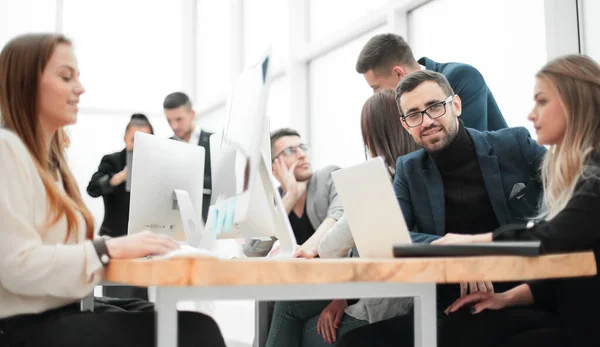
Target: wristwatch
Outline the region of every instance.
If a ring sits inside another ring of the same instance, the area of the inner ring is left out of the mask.
[[[106,246],[106,239],[104,238],[98,238],[94,240],[93,239],[92,243],[99,258],[103,266],[107,266],[109,263],[111,258],[108,252],[108,250]]]

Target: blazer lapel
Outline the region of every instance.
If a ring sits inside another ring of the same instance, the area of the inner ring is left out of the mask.
[[[431,157],[426,156],[423,172],[423,177],[428,194],[432,212],[433,220],[435,226],[436,234],[442,236],[445,234],[445,212],[444,189],[440,174],[436,166],[432,161]]]
[[[509,212],[503,188],[503,184],[498,162],[498,157],[492,154],[492,148],[480,132],[471,129],[467,129],[474,143],[485,187],[499,225],[503,225],[509,223]]]

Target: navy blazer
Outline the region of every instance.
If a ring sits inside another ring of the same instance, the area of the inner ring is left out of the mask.
[[[438,72],[444,75],[448,80],[455,93],[461,98],[462,104],[462,111],[461,118],[466,127],[484,131],[500,130],[508,126],[495,100],[493,95],[480,72],[473,66],[461,63],[438,63],[426,57],[419,59],[419,63],[425,66],[427,70]]]
[[[473,141],[483,178],[484,184],[499,225],[523,221],[536,215],[541,195],[540,164],[547,149],[534,142],[525,128],[519,127],[490,132],[481,132],[474,129],[466,129]],[[397,159],[394,189],[409,230],[436,235],[446,235],[444,190],[441,176],[432,158],[423,148]],[[470,233],[467,229],[461,233]]]

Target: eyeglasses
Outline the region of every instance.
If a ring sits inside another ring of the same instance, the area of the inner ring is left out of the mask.
[[[296,146],[290,146],[284,149],[280,152],[274,157],[273,156],[272,162],[274,162],[277,158],[283,154],[283,155],[287,157],[298,154],[297,153],[298,149],[300,149],[304,152],[307,152],[310,148],[308,144],[303,143]]]
[[[412,112],[400,118],[411,128],[419,126],[423,123],[423,118],[425,114],[431,119],[435,119],[441,117],[446,114],[446,104],[452,101],[454,95],[450,95],[446,100],[436,103],[432,104],[422,111]]]

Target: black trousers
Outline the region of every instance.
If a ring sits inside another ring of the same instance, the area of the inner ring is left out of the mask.
[[[566,335],[556,315],[552,313],[532,308],[511,308],[497,311],[487,310],[475,315],[470,314],[466,309],[447,316],[441,312],[438,316],[438,347],[534,347],[538,346],[551,347],[560,347],[569,346],[566,342]],[[405,315],[357,328],[347,333],[337,342],[336,347],[357,347],[361,346],[378,347],[414,347],[414,316],[412,312]]]
[[[5,347],[71,346],[104,347],[108,346],[123,347],[151,347],[156,345],[155,314],[153,304],[139,300],[121,300],[98,298],[95,304],[95,312],[80,312],[78,304],[71,305],[39,314],[18,316],[0,320],[0,346]],[[218,327],[212,318],[202,314],[193,312],[179,312],[178,336],[179,346],[192,347],[225,347],[225,343]]]

